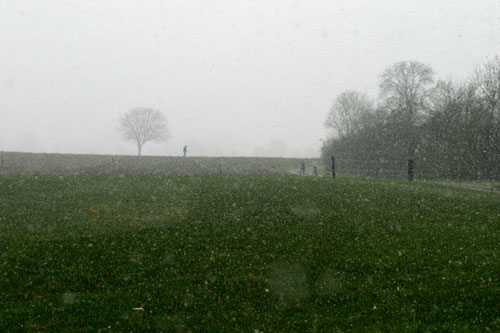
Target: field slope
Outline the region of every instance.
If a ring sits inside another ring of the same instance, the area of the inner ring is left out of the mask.
[[[114,176],[110,175],[47,176],[5,175],[0,177],[0,331],[156,331],[318,331],[487,330],[500,330],[500,195],[415,182],[301,177]]]

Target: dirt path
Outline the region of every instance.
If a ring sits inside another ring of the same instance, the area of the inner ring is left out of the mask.
[[[443,181],[439,182],[434,182],[441,185],[463,188],[465,188],[475,190],[491,192],[500,192],[500,190],[496,187],[495,183],[491,183],[490,185],[484,184],[479,184],[460,182]]]
[[[496,182],[488,184],[482,184],[462,182],[446,181],[437,181],[433,183],[447,186],[460,188],[464,188],[474,190],[489,192],[495,192],[500,193],[500,183]],[[298,175],[298,176],[302,175],[300,168],[295,168],[293,169],[289,169],[289,174]],[[305,176],[313,176],[313,167],[306,167]]]

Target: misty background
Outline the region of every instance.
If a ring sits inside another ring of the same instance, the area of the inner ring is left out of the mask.
[[[0,0],[0,150],[31,152],[116,154],[136,155],[136,145],[121,139],[117,129],[119,116],[136,106],[160,109],[168,119],[171,139],[164,143],[146,143],[143,155],[181,155],[183,146],[188,144],[188,155],[316,157],[320,154],[321,139],[326,137],[324,122],[335,96],[348,89],[361,90],[376,100],[380,73],[388,66],[401,60],[418,60],[433,67],[436,77],[463,79],[488,58],[500,53],[500,1],[468,1],[260,1],[58,1]]]

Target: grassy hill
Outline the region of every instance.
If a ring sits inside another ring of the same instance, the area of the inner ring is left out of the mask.
[[[141,175],[268,175],[280,175],[289,174],[291,170],[298,173],[302,159],[310,167],[314,159],[258,157],[197,157],[155,156],[99,155],[68,154],[27,153],[11,152],[1,152],[0,174],[55,174],[59,175],[92,174]]]
[[[1,175],[0,183],[0,331],[30,330],[35,331],[181,331],[356,331],[469,331],[500,330],[500,194],[414,182],[308,177],[242,177],[78,175]]]

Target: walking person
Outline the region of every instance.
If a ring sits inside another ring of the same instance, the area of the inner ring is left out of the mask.
[[[317,170],[318,165],[316,160],[314,160],[313,163],[313,171],[315,176],[319,175],[318,174],[318,168]]]
[[[305,165],[305,161],[303,159],[301,162],[301,166],[300,173],[301,175],[305,175],[305,167],[306,169]]]
[[[183,157],[186,157],[187,151],[187,145],[185,145],[183,149]]]

